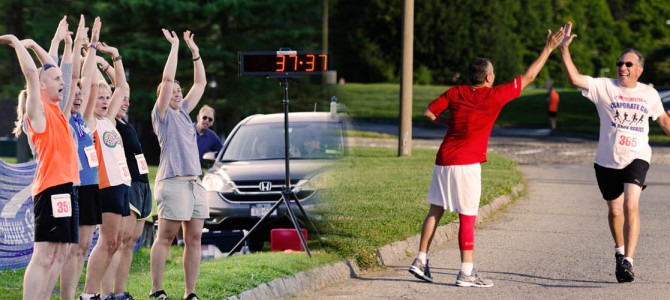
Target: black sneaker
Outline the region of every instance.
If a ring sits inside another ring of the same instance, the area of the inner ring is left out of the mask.
[[[165,292],[164,290],[159,290],[149,295],[150,300],[151,299],[154,299],[169,300],[169,298]]]
[[[433,278],[431,277],[429,263],[427,259],[425,266],[418,258],[413,261],[413,262],[408,271],[412,274],[417,278],[428,282],[433,282]]]
[[[628,260],[622,259],[620,264],[618,266],[617,264],[616,273],[616,277],[618,282],[621,283],[626,282],[630,282],[634,281],[634,277],[633,266]]]

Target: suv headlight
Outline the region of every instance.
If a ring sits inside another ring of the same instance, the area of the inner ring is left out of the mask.
[[[310,190],[314,191],[323,189],[328,187],[332,180],[332,176],[327,172],[323,172],[325,173],[320,173],[308,179],[304,179],[298,182],[296,192],[299,192],[303,190]]]
[[[233,183],[226,175],[221,172],[211,173],[206,174],[203,178],[202,184],[206,191],[211,191],[224,193],[227,192],[232,192],[232,187]]]

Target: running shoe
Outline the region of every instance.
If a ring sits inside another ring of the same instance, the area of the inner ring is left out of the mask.
[[[616,277],[618,282],[621,283],[626,282],[630,282],[634,281],[634,276],[633,267],[631,263],[627,260],[626,259],[622,259],[621,263],[617,266],[616,273]]]
[[[115,295],[115,299],[118,300],[134,300],[133,296],[129,293],[128,292],[124,292],[124,293],[117,295]]]
[[[428,282],[433,282],[433,278],[431,277],[429,263],[427,259],[425,266],[418,258],[413,261],[413,262],[408,271],[412,274],[417,278]]]
[[[464,273],[460,272],[457,277],[456,285],[462,287],[491,287],[495,284],[490,280],[484,279],[480,277],[476,270],[473,270],[471,275],[467,277]]]
[[[149,295],[149,299],[156,299],[165,300],[169,300],[169,298],[165,292],[164,290],[159,290]]]

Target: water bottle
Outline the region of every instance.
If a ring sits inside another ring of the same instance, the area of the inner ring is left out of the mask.
[[[334,95],[332,98],[331,96],[330,109],[331,117],[334,118],[338,117],[337,116],[337,99]]]

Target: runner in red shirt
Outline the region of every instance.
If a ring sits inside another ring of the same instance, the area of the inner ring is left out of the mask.
[[[491,287],[494,283],[480,277],[473,268],[474,226],[481,194],[481,163],[486,161],[486,154],[489,137],[495,120],[505,104],[520,95],[522,89],[534,80],[551,53],[559,44],[564,35],[562,27],[553,36],[550,29],[546,39],[546,44],[539,56],[529,67],[525,74],[519,76],[507,84],[492,86],[495,79],[493,64],[486,58],[476,58],[471,61],[469,68],[469,77],[472,85],[461,85],[452,87],[432,102],[424,112],[424,116],[436,123],[446,125],[449,129],[437,154],[430,190],[427,197],[430,209],[423,225],[418,256],[408,270],[418,278],[432,283],[427,253],[438,223],[446,209],[459,213],[460,224],[459,235],[459,243],[462,265],[456,281],[457,286]],[[447,120],[439,117],[447,109],[451,115]]]

